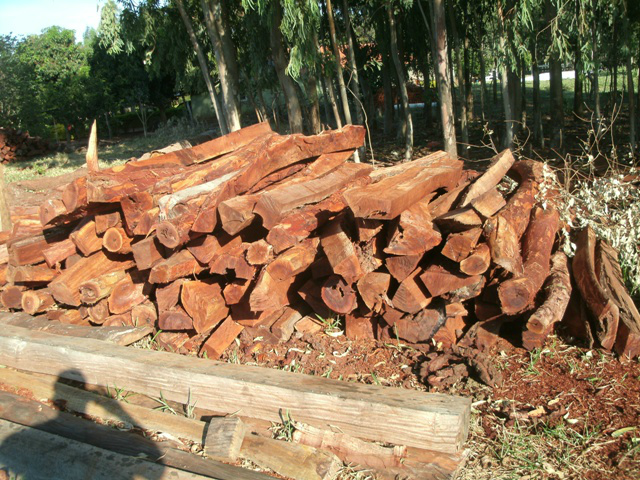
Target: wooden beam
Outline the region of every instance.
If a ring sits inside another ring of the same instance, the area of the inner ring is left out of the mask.
[[[126,348],[90,339],[77,339],[28,330],[7,325],[0,333],[0,364],[77,380],[80,373],[87,383],[102,385],[118,385],[124,388],[135,386],[135,391],[158,397],[161,390],[165,399],[186,403],[189,398],[197,400],[200,407],[272,421],[280,421],[280,412],[288,410],[292,418],[320,428],[337,427],[348,434],[364,438],[452,453],[459,450],[467,437],[470,411],[470,399],[371,385],[353,384],[317,377],[250,366],[223,363],[160,352]]]

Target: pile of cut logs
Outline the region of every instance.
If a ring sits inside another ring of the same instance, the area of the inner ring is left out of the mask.
[[[31,137],[28,132],[9,128],[0,128],[0,162],[6,163],[15,161],[38,155],[44,154],[51,150],[51,146],[49,142],[38,137]]]
[[[516,326],[527,349],[541,346],[569,307],[571,312],[585,304],[594,318],[572,314],[568,326],[574,335],[597,340],[603,347],[634,356],[640,353],[640,318],[622,283],[615,252],[601,243],[596,255],[592,233],[582,235],[574,267],[579,274],[573,302],[568,260],[560,250],[553,254],[560,222],[556,209],[539,203],[544,164],[528,160],[516,161],[508,150],[497,155],[483,173],[463,169],[463,163],[439,151],[417,160],[383,168],[348,162],[354,150],[364,144],[364,128],[352,126],[314,136],[277,135],[264,122],[194,147],[132,162],[80,177],[65,187],[60,199],[49,199],[39,210],[39,221],[18,220],[9,237],[1,300],[5,308],[46,315],[50,320],[86,325],[153,325],[159,332],[155,339],[165,348],[181,352],[193,351],[218,359],[239,335],[266,343],[286,342],[295,331],[309,335],[325,328],[321,319],[342,315],[348,338],[400,339],[405,342],[484,350],[495,344],[501,331]],[[587,302],[575,300],[578,290]]]

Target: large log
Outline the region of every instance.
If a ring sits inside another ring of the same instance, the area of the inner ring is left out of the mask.
[[[618,254],[606,241],[600,240],[596,248],[595,264],[597,276],[600,284],[611,300],[615,303],[619,310],[619,322],[614,349],[618,354],[633,358],[640,355],[640,314],[625,285],[622,270],[618,261]]]
[[[425,253],[441,243],[442,238],[440,232],[436,226],[432,224],[429,205],[432,195],[431,194],[419,201],[403,212],[401,213],[387,246],[384,248],[384,252],[393,255],[417,255]]]
[[[111,273],[104,274],[84,282],[79,286],[80,296],[80,300],[85,304],[95,304],[100,300],[109,296],[116,285],[128,275],[124,270],[119,270]]]
[[[595,233],[588,227],[579,233],[576,241],[577,249],[572,263],[574,279],[583,298],[593,316],[592,326],[596,337],[603,348],[609,350],[613,348],[617,334],[620,314],[619,308],[602,287],[597,277],[595,260],[596,238]]]
[[[522,276],[505,281],[498,288],[498,293],[502,310],[508,315],[514,315],[523,311],[533,305],[536,296],[549,274],[549,265],[551,254],[559,224],[559,216],[556,210],[552,208],[544,209],[536,207],[531,216],[531,220],[524,238],[522,246],[524,265],[524,272]]]
[[[14,234],[6,243],[8,250],[8,263],[16,266],[34,264],[45,261],[44,251],[54,245],[67,239],[69,232],[69,227],[56,227],[44,230],[40,226],[39,230],[27,237],[16,237]]]
[[[178,251],[169,257],[158,262],[152,267],[148,281],[151,283],[168,283],[178,279],[197,274],[204,270],[207,266],[198,262],[188,250],[184,249]]]
[[[456,185],[461,175],[462,163],[440,154],[433,154],[424,158],[403,164],[402,173],[389,176],[377,172],[379,180],[371,185],[349,189],[344,194],[345,200],[356,217],[379,219],[392,219],[396,217],[420,200],[440,188],[450,188]]]
[[[544,301],[528,319],[523,334],[523,346],[529,350],[542,347],[546,339],[552,332],[556,323],[560,322],[564,316],[571,297],[572,289],[567,257],[562,251],[558,251],[551,258],[550,274],[546,281]]]
[[[54,306],[55,302],[50,292],[46,289],[26,291],[22,294],[21,302],[22,308],[27,314],[33,315],[45,311]]]
[[[519,177],[520,183],[518,189],[509,199],[506,206],[495,216],[487,220],[484,227],[493,262],[514,275],[521,275],[523,271],[522,257],[520,250],[520,239],[526,230],[539,188],[539,184],[542,180],[543,164],[531,160],[515,162],[511,170]]]
[[[44,264],[39,264],[37,265],[30,265],[18,266],[8,265],[6,272],[6,280],[11,283],[18,284],[24,284],[34,286],[41,285],[45,285],[54,279],[58,276],[58,271],[50,268]]]
[[[325,304],[333,311],[340,314],[347,314],[353,311],[357,306],[357,296],[351,284],[346,282],[345,279],[338,275],[332,275],[325,280],[321,290],[321,296]]]
[[[87,218],[78,225],[71,233],[69,237],[74,243],[79,251],[86,257],[96,252],[102,248],[102,240],[96,233],[95,221],[91,218]]]
[[[72,255],[77,253],[77,249],[76,246],[71,239],[66,239],[59,242],[53,243],[47,248],[41,252],[47,264],[50,268],[54,268],[58,264],[62,262]]]

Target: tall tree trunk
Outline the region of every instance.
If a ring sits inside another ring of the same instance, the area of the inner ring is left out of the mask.
[[[473,92],[471,82],[471,61],[470,59],[472,51],[470,41],[468,22],[469,22],[468,11],[469,0],[465,0],[464,5],[464,82],[464,86],[467,118],[467,122],[470,123],[474,121],[474,109]]]
[[[346,124],[353,124],[349,106],[347,93],[343,75],[339,46],[337,42],[337,38],[332,6],[331,0],[326,0],[327,16],[329,24],[330,37],[333,48],[334,57],[336,66],[336,71],[340,93],[341,100]],[[357,149],[354,153],[354,162],[359,163],[360,161]]]
[[[320,82],[322,90],[323,108],[324,112],[325,124],[327,125],[331,125],[330,107],[329,102],[325,80],[323,75],[319,75]]]
[[[525,63],[524,59],[520,59],[520,85],[521,89],[520,98],[520,105],[521,103],[520,112],[521,112],[520,119],[523,129],[527,123],[527,114],[526,81],[526,74]]]
[[[445,151],[454,158],[457,158],[457,148],[450,78],[450,67],[448,63],[448,56],[447,37],[444,7],[444,0],[431,0],[430,4],[433,27],[434,42],[436,46],[437,56],[436,70],[438,79],[438,87],[440,99],[440,105]]]
[[[426,52],[422,51],[423,52],[418,54],[418,62],[423,78],[423,100],[424,104],[423,113],[425,124],[425,126],[430,127],[433,123],[431,103],[431,94],[430,85],[431,81],[429,68],[428,55]]]
[[[481,112],[481,116],[483,123],[486,119],[486,114],[485,109],[487,92],[486,83],[486,70],[484,56],[484,47],[483,42],[481,37],[480,44],[480,48],[478,52],[479,57],[480,69],[480,76],[481,88],[480,92]]]
[[[205,23],[213,48],[219,75],[222,92],[223,101],[228,125],[230,131],[235,131],[241,128],[239,108],[236,94],[237,90],[237,75],[235,78],[231,70],[232,68],[224,53],[221,37],[216,27],[216,21],[214,11],[214,6],[206,0],[201,0]]]
[[[108,138],[111,139],[112,137],[112,131],[110,123],[109,116],[108,112],[105,112],[104,114],[106,126],[107,126],[108,134]]]
[[[512,102],[513,98],[510,92],[511,69],[507,64],[506,52],[508,47],[504,22],[505,20],[502,1],[498,0],[499,43],[501,52],[505,52],[505,58],[500,67],[500,73],[502,84],[502,95],[505,124],[504,134],[502,144],[503,148],[512,148],[514,137],[514,106]]]
[[[460,122],[462,142],[463,143],[462,152],[462,156],[465,157],[468,150],[469,141],[467,107],[464,84],[463,55],[461,51],[461,39],[457,32],[456,17],[453,8],[453,2],[448,2],[450,22],[452,30],[451,34],[453,39],[453,53],[455,60],[455,72],[457,79],[457,84],[458,88],[456,98],[458,107],[456,112]]]
[[[551,146],[555,148],[562,148],[563,141],[564,119],[564,106],[562,88],[562,65],[557,51],[552,50],[549,60],[550,70],[550,108],[552,129],[551,134]],[[547,25],[550,25],[551,21],[557,14],[557,9],[551,0],[546,0],[546,13]],[[551,29],[547,28],[549,42],[551,43]]]
[[[629,126],[630,144],[631,152],[635,155],[636,147],[636,120],[634,88],[633,69],[633,58],[630,39],[632,34],[628,27],[627,32],[628,52],[626,60],[627,79],[628,87],[629,118]]]
[[[390,43],[392,59],[395,67],[399,83],[399,88],[402,104],[403,112],[405,120],[405,161],[411,160],[413,149],[413,128],[412,117],[409,105],[409,100],[404,71],[398,50],[398,43],[395,16],[392,7],[389,3],[387,6],[387,12],[389,23],[390,35],[391,39]]]
[[[498,104],[498,99],[497,74],[498,68],[497,59],[494,59],[494,68],[492,74],[493,79],[492,80],[492,84],[493,104],[494,106]]]
[[[311,125],[311,130],[313,134],[319,134],[322,130],[322,126],[320,116],[320,112],[316,76],[312,73],[307,75],[306,82],[306,90],[309,100],[309,118]]]
[[[342,128],[343,123],[339,107],[336,96],[332,78],[329,76],[323,76],[324,83],[328,94],[334,117],[337,128]]]
[[[593,20],[591,31],[592,37],[592,52],[593,74],[593,78],[592,83],[595,102],[594,112],[597,124],[597,130],[600,130],[601,107],[600,102],[599,79],[599,71],[600,67],[597,37],[597,22],[595,17]],[[597,0],[592,0],[592,7],[595,12],[597,4]]]
[[[288,62],[285,51],[280,26],[282,19],[282,8],[280,2],[272,2],[272,19],[270,33],[270,41],[274,63],[279,82],[285,95],[285,99],[288,115],[289,125],[292,133],[302,133],[303,129],[303,116],[301,107],[295,86],[293,80],[286,73]]]
[[[383,115],[384,125],[384,131],[385,135],[389,135],[393,133],[394,117],[394,95],[391,80],[390,68],[387,61],[386,64],[383,57],[382,75],[384,95],[384,111]]]
[[[574,87],[574,93],[573,110],[576,115],[581,116],[584,112],[584,101],[583,97],[584,85],[584,69],[582,59],[580,42],[580,38],[576,43],[574,51],[574,66],[575,70]]]
[[[345,18],[345,32],[348,46],[347,55],[350,71],[350,80],[349,85],[356,99],[355,105],[356,117],[357,124],[364,124],[362,95],[360,89],[360,82],[356,59],[349,10],[347,0],[343,0],[343,15]]]
[[[211,78],[210,73],[205,56],[194,32],[191,20],[184,7],[183,0],[177,0],[177,4],[179,12],[186,29],[191,42],[196,54],[203,78],[205,82],[221,133],[225,136],[229,131],[225,116],[220,106]]]
[[[540,94],[540,72],[534,40],[531,47],[532,66],[533,86],[533,141],[537,146],[544,147],[544,139],[542,127],[542,114]]]

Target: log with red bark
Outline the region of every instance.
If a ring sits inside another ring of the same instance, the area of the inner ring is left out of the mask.
[[[547,209],[537,208],[532,213],[530,222],[522,244],[524,271],[520,277],[511,279],[504,282],[498,287],[498,293],[503,312],[508,315],[513,315],[519,313],[532,306],[536,296],[548,276],[550,258],[555,239],[559,226],[559,216],[556,210],[552,208]]]
[[[529,350],[542,347],[546,339],[553,331],[555,324],[561,321],[564,316],[571,297],[572,288],[567,256],[562,251],[558,251],[551,258],[551,266],[544,290],[545,298],[543,302],[528,319],[523,334],[523,346]]]
[[[592,328],[596,338],[602,347],[608,350],[613,348],[617,336],[620,313],[619,308],[600,284],[596,270],[596,234],[591,228],[587,227],[578,234],[576,245],[577,247],[572,263],[574,278],[583,299],[592,315]]]

